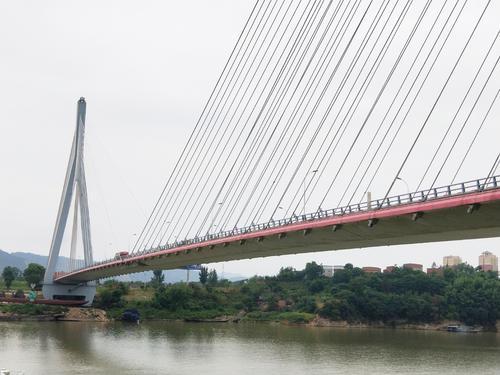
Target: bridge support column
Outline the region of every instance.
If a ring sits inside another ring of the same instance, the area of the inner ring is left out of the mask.
[[[53,284],[43,284],[43,295],[45,299],[56,300],[80,301],[84,301],[88,302],[83,306],[90,306],[94,299],[96,292],[96,287],[95,283],[89,283],[77,285],[61,284],[51,283]]]
[[[71,243],[70,262],[68,271],[77,269],[76,248],[78,221],[78,212],[80,216],[80,223],[84,254],[84,265],[87,267],[93,264],[92,245],[91,240],[89,210],[85,175],[84,160],[83,156],[84,152],[85,121],[86,115],[86,103],[83,97],[78,102],[76,128],[69,160],[54,231],[42,290],[44,297],[48,299],[85,301],[90,305],[95,295],[96,288],[95,283],[91,282],[80,285],[57,284],[53,282],[56,271],[62,271],[58,266],[58,259],[70,209],[74,197],[74,211]]]

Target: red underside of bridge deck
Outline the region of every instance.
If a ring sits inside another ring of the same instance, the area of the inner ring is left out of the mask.
[[[381,209],[312,220],[196,243],[140,255],[96,265],[60,276],[55,281],[61,283],[77,283],[121,275],[157,269],[174,269],[186,265],[309,252],[395,245],[493,237],[500,237],[500,189],[493,189],[483,192],[466,194],[437,199],[430,201],[408,204]]]

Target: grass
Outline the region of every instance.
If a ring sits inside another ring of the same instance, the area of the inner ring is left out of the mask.
[[[314,319],[315,315],[313,314],[297,312],[279,312],[275,311],[269,312],[254,311],[249,313],[245,316],[244,320],[249,321],[267,321],[286,322],[294,324],[303,324],[308,323]]]
[[[127,295],[124,296],[125,301],[129,302],[146,301],[151,301],[153,297],[154,293],[154,289],[152,288],[130,288]]]
[[[129,302],[125,307],[105,309],[109,318],[116,319],[120,319],[123,313],[127,309],[137,309],[139,312],[142,320],[205,320],[213,319],[225,315],[232,315],[236,312],[216,309],[214,310],[201,310],[197,311],[189,310],[180,310],[172,311],[164,309],[160,309],[153,307],[149,303],[133,302]]]
[[[19,289],[26,291],[30,289],[26,282],[23,280],[14,280],[9,290],[11,291],[15,291]],[[5,291],[6,289],[6,287],[4,282],[0,277],[0,291]]]

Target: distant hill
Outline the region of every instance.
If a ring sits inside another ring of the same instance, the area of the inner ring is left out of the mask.
[[[18,252],[8,253],[4,251],[0,250],[0,272],[7,266],[11,266],[16,267],[23,270],[31,263],[36,263],[42,265],[46,268],[48,261],[48,256],[44,256],[26,252]],[[56,269],[58,271],[69,268],[67,266],[69,263],[69,258],[65,257],[60,257]],[[83,261],[77,261],[83,265]]]
[[[36,263],[47,267],[48,258],[49,257],[27,252],[14,252],[10,253],[0,250],[0,272],[7,266],[13,266],[23,270],[27,267],[29,263]],[[185,282],[187,278],[187,271],[182,269],[171,270],[165,271],[165,283],[175,283],[183,281]],[[133,274],[116,277],[117,280],[128,282],[138,281],[141,282],[149,282],[153,276],[153,272],[143,272],[141,273]],[[69,258],[65,257],[59,257],[58,265],[55,270],[59,271],[68,269],[69,262]],[[231,281],[238,281],[246,279],[244,276],[236,274],[225,273],[225,278]],[[191,270],[190,273],[190,281],[198,281],[198,271]],[[83,260],[78,260],[80,266],[83,266]]]
[[[0,271],[2,271],[5,267],[9,266],[13,266],[22,269],[26,268],[27,264],[26,264],[24,259],[15,256],[4,251],[0,250]]]
[[[164,270],[165,282],[168,283],[187,282],[187,271],[183,269]],[[125,275],[114,278],[121,281],[129,282],[134,281],[149,282],[153,276],[153,272],[149,271],[140,273]],[[240,281],[248,278],[238,274],[225,273],[224,278],[225,278],[233,282]],[[199,271],[191,270],[189,274],[189,281],[199,281]]]
[[[35,263],[40,264],[44,266],[46,266],[46,265],[48,261],[48,256],[44,256],[26,252],[14,252],[10,255],[23,259],[27,264],[31,263]]]

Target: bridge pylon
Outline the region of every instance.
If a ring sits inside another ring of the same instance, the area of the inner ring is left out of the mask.
[[[78,100],[77,107],[77,122],[60,202],[50,249],[47,267],[42,290],[45,298],[55,300],[86,301],[89,306],[94,298],[96,290],[95,282],[86,282],[73,285],[53,282],[56,274],[58,259],[71,205],[74,204],[70,257],[69,268],[62,271],[71,271],[77,268],[76,248],[78,232],[78,217],[80,213],[80,223],[84,254],[84,261],[85,267],[90,266],[93,262],[89,212],[84,163],[84,142],[85,130],[86,102],[83,97]]]

